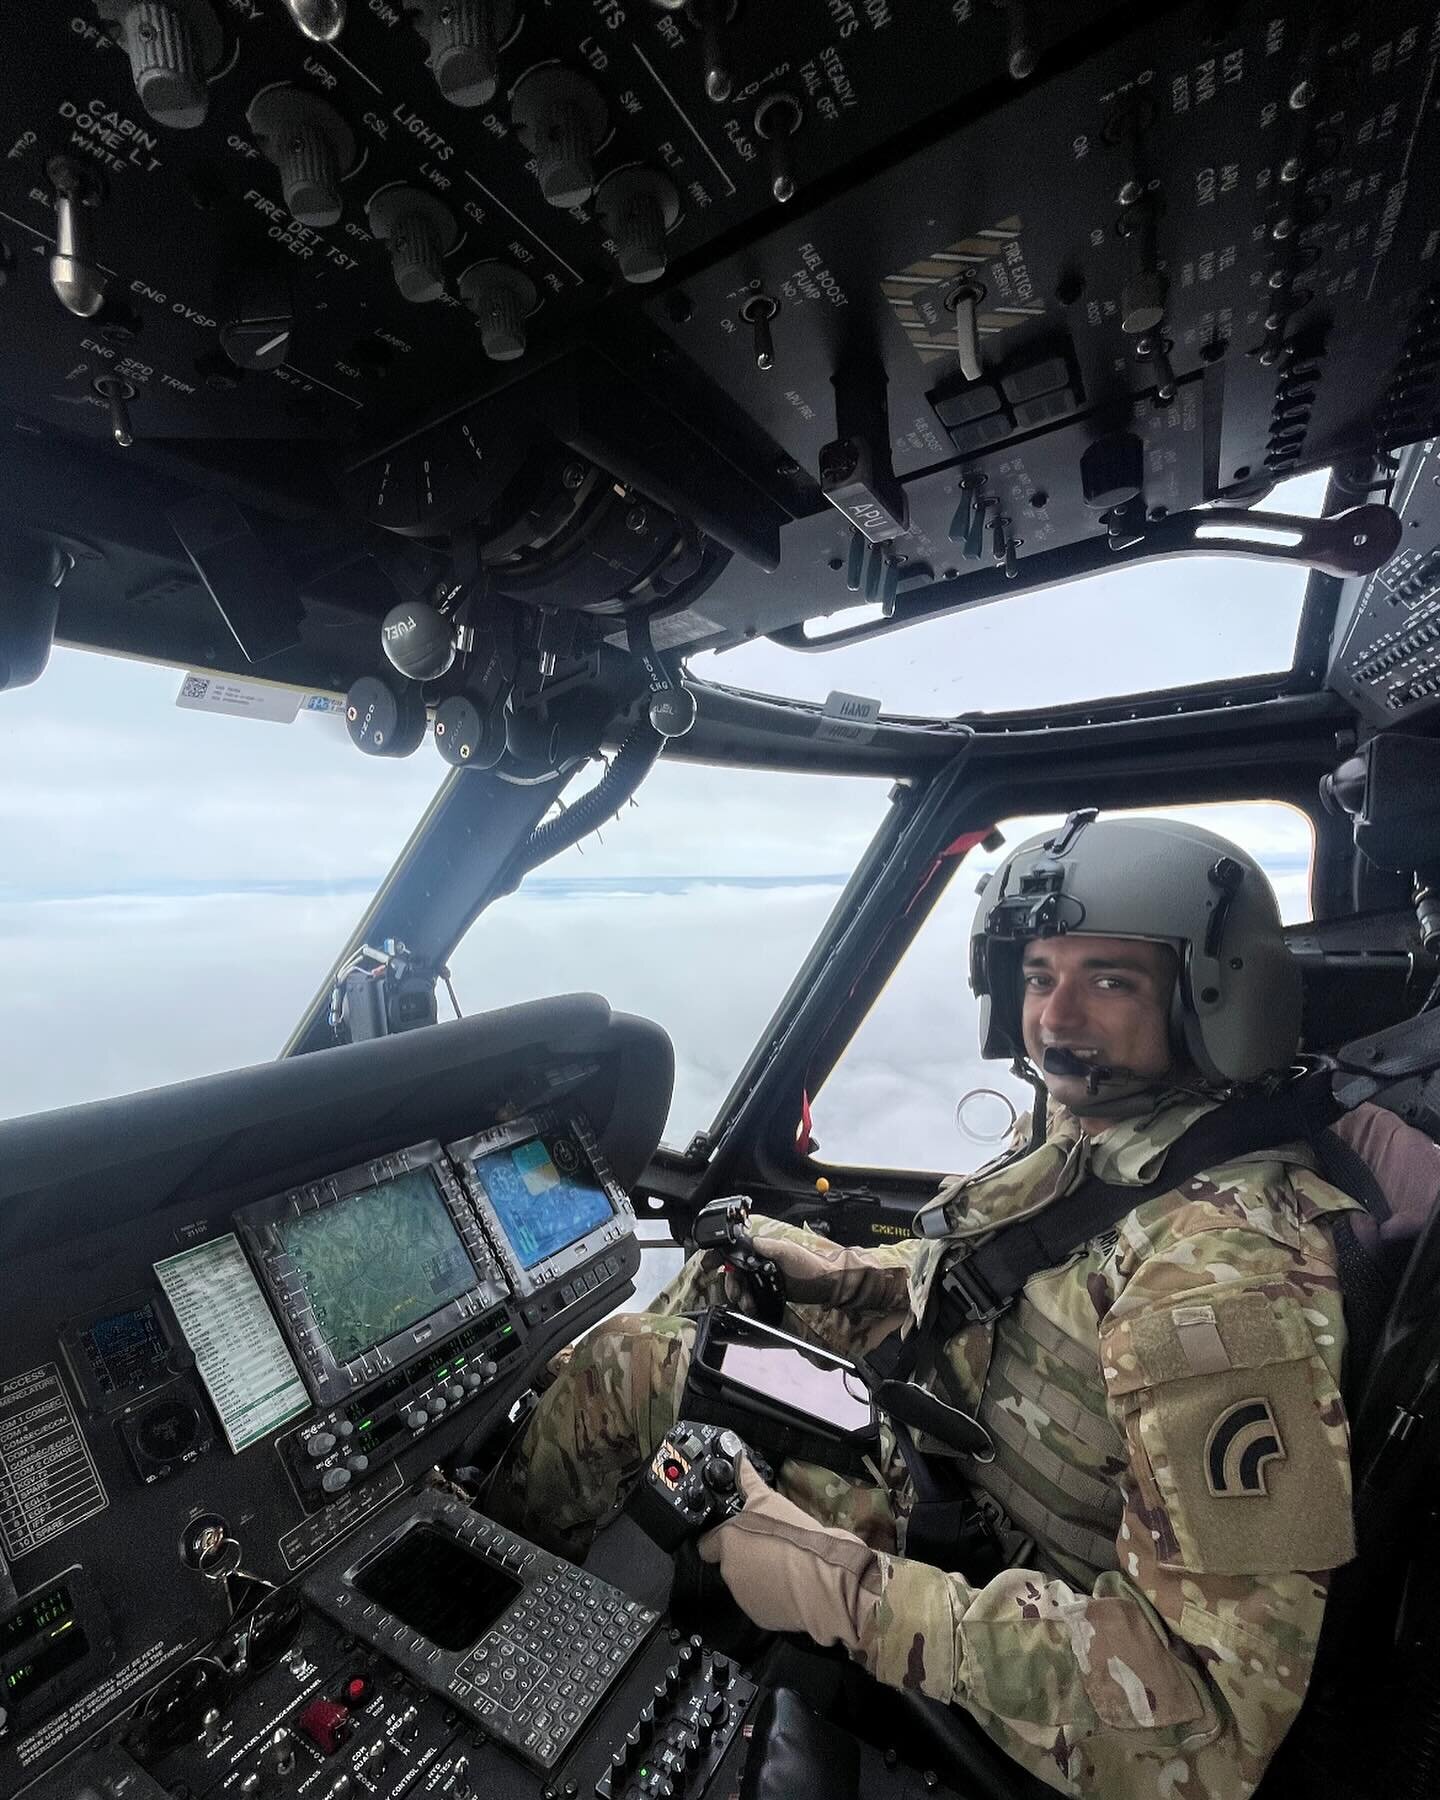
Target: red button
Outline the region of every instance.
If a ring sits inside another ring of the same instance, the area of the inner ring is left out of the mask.
[[[368,1696],[370,1691],[370,1685],[367,1679],[362,1676],[352,1677],[345,1685],[345,1700],[350,1707],[356,1707],[362,1704]]]
[[[298,1717],[297,1726],[325,1756],[334,1755],[341,1747],[347,1732],[350,1710],[341,1703],[325,1699],[316,1699],[309,1703]]]
[[[663,1470],[666,1480],[672,1483],[678,1483],[682,1477],[684,1472],[679,1462],[671,1461],[665,1464]]]

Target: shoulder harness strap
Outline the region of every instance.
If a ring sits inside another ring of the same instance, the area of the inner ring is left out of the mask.
[[[1034,1275],[1061,1265],[1075,1252],[1145,1202],[1176,1189],[1205,1170],[1256,1152],[1296,1141],[1312,1141],[1341,1111],[1330,1093],[1330,1070],[1320,1070],[1295,1082],[1282,1093],[1226,1101],[1197,1121],[1171,1145],[1160,1176],[1146,1184],[1121,1184],[1085,1177],[1062,1201],[1027,1219],[1004,1225],[950,1265],[936,1285],[942,1290],[936,1312],[944,1338],[968,1324],[993,1319],[1006,1311]]]

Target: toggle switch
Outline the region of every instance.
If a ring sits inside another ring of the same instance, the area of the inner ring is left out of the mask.
[[[149,116],[160,125],[177,129],[194,129],[203,123],[208,112],[209,90],[206,79],[219,65],[223,49],[223,31],[209,0],[94,0],[98,16],[113,27],[112,33],[126,51],[137,95]]]
[[[597,214],[615,245],[614,255],[624,279],[634,285],[657,281],[667,270],[665,239],[680,217],[680,198],[672,182],[664,175],[638,165],[616,170],[601,183],[593,198]]]
[[[999,510],[1000,501],[994,495],[979,494],[976,499],[962,546],[962,556],[969,561],[980,560],[982,556],[985,530],[992,508]]]
[[[733,80],[724,46],[724,28],[736,15],[738,0],[688,0],[688,11],[698,26],[701,34],[701,55],[704,87],[707,97],[716,104],[722,104],[729,100],[733,87]]]
[[[340,181],[356,164],[356,143],[349,125],[326,100],[283,82],[260,90],[247,110],[246,118],[262,152],[280,171],[282,196],[295,221],[314,229],[337,224],[343,209]]]
[[[536,69],[523,77],[513,93],[512,115],[517,133],[535,161],[537,179],[545,199],[554,206],[568,208],[581,205],[595,190],[593,158],[606,134],[608,114],[602,94],[588,78],[553,63]]]
[[[429,46],[428,64],[441,95],[457,107],[472,108],[490,104],[498,88],[500,50],[514,30],[517,9],[516,0],[405,0],[406,7],[416,15],[414,24]]]
[[[56,247],[48,262],[51,287],[63,306],[76,317],[91,318],[100,310],[106,297],[107,277],[96,261],[94,238],[94,216],[100,202],[100,186],[93,172],[60,155],[47,164],[47,176],[55,191]]]
[[[1121,330],[1128,336],[1139,337],[1154,333],[1163,322],[1168,283],[1159,269],[1156,236],[1157,212],[1154,198],[1145,195],[1121,214],[1117,229],[1130,248],[1130,268],[1121,293]]]
[[[1013,80],[1020,82],[1025,81],[1033,74],[1037,58],[1034,40],[1031,0],[1006,0],[1006,52],[1007,70]]]
[[[457,287],[460,297],[479,320],[482,348],[491,360],[502,362],[516,360],[524,355],[527,345],[525,320],[538,304],[537,289],[529,276],[507,264],[493,261],[482,261],[470,265],[459,277]]]
[[[372,234],[388,244],[395,282],[402,296],[413,303],[429,303],[439,298],[444,288],[443,256],[456,244],[459,229],[449,209],[430,193],[399,183],[380,189],[367,204],[367,219]]]
[[[779,310],[778,304],[769,294],[757,293],[747,298],[740,308],[740,317],[752,326],[752,348],[756,367],[763,372],[773,369],[775,356],[771,325]]]
[[[347,0],[281,0],[284,6],[303,35],[315,42],[330,43],[338,39],[346,24]]]
[[[211,1750],[217,1747],[222,1740],[223,1734],[222,1714],[218,1708],[213,1707],[206,1710],[202,1718],[202,1728],[201,1743],[206,1750]]]
[[[1155,382],[1154,400],[1157,405],[1168,406],[1176,397],[1176,376],[1170,359],[1171,341],[1158,331],[1139,338],[1134,346],[1135,355],[1150,364]]]
[[[271,1771],[278,1776],[283,1777],[290,1775],[296,1767],[296,1749],[295,1742],[288,1728],[281,1726],[266,1743],[263,1753],[264,1760]]]
[[[796,188],[792,151],[792,143],[803,121],[803,107],[793,95],[782,92],[765,95],[757,104],[754,116],[754,130],[767,146],[771,192],[776,201],[783,204],[792,199]]]
[[[130,382],[114,375],[107,375],[95,379],[93,391],[109,405],[112,436],[117,446],[123,449],[133,446],[134,437],[128,404],[134,397],[136,390]]]

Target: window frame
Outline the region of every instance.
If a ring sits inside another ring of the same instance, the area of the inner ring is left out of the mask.
[[[1351,862],[1349,825],[1326,814],[1318,803],[1318,780],[1336,760],[1333,728],[1254,731],[1227,731],[1223,714],[1207,721],[1179,718],[1165,743],[1125,726],[1018,735],[979,733],[948,769],[920,787],[880,872],[843,915],[839,907],[751,1058],[714,1126],[705,1168],[660,1170],[656,1190],[686,1209],[733,1187],[752,1193],[761,1207],[770,1195],[792,1215],[797,1198],[817,1217],[826,1213],[842,1242],[876,1207],[909,1206],[932,1192],[937,1171],[820,1163],[795,1144],[803,1094],[817,1094],[962,862],[947,847],[1008,817],[1067,812],[1085,804],[1114,809],[1269,800],[1292,805],[1311,821],[1316,846],[1311,875],[1312,912],[1321,917],[1348,907],[1337,871]],[[816,1201],[819,1180],[829,1183],[829,1194]]]

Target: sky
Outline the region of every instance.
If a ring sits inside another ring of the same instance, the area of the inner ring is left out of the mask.
[[[289,725],[177,709],[182,671],[59,649],[36,686],[0,696],[0,954],[7,977],[0,1048],[0,1118],[115,1095],[275,1056],[445,773],[430,744],[398,763],[359,756],[334,717],[305,713]],[[889,782],[712,769],[662,759],[632,807],[602,833],[548,865],[482,917],[451,958],[457,992],[466,1012],[583,987],[661,1022],[674,1038],[678,1075],[666,1138],[682,1145],[711,1119],[885,813]],[[1298,570],[1215,559],[1126,571],[940,621],[867,645],[810,657],[763,643],[694,660],[705,679],[820,700],[834,687],[880,697],[890,712],[948,713],[1054,704],[1289,666],[1304,581]],[[1006,1084],[975,1055],[974,1009],[962,976],[974,881],[964,869],[814,1106],[822,1156],[938,1171],[971,1166],[990,1152],[956,1128],[956,1103],[975,1086]],[[1274,871],[1289,916],[1303,916],[1309,828],[1272,808],[1226,809],[1226,825]],[[1287,497],[1296,511],[1318,509],[1319,482]]]

